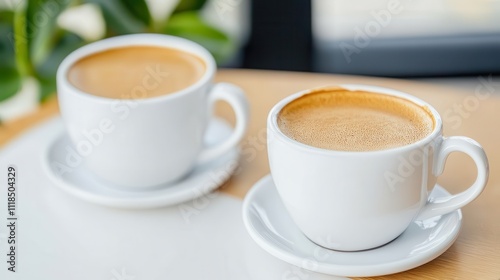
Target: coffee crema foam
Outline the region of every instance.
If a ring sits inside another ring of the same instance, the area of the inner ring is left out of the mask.
[[[361,91],[351,91],[344,89],[327,89],[307,94],[289,103],[279,112],[277,120],[280,130],[289,137],[299,142],[318,148],[341,151],[369,151],[389,149],[406,145],[419,141],[431,133],[435,126],[434,119],[427,109],[405,99],[393,96]]]
[[[188,87],[197,82],[202,77],[206,70],[205,62],[196,55],[172,48],[152,46],[129,46],[110,49],[83,57],[72,65],[68,73],[68,79],[73,86],[87,93],[98,96],[116,99],[144,99],[173,93]]]

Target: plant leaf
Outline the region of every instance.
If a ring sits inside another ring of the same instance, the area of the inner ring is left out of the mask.
[[[43,62],[43,61],[49,53],[53,46],[53,37],[56,30],[56,23],[57,17],[69,4],[71,0],[58,1],[48,0],[29,0],[27,6],[26,14],[27,26],[27,37],[29,48],[29,53],[32,64],[36,66]]]
[[[7,24],[13,24],[14,16],[14,12],[10,10],[0,10],[0,24],[4,23]]]
[[[84,45],[85,43],[83,39],[77,35],[66,31],[64,31],[55,44],[54,48],[52,49],[50,53],[47,57],[36,69],[37,76],[42,79],[55,79],[56,74],[58,66],[67,55],[78,48]]]
[[[151,22],[151,16],[147,5],[145,1],[143,0],[121,0],[121,2],[126,9],[139,20],[148,26]]]
[[[27,32],[26,11],[26,7],[22,6],[17,8],[14,14],[14,34],[9,35],[9,39],[14,45],[16,65],[19,73],[22,77],[33,74],[33,68],[29,58],[29,49]]]
[[[127,34],[143,32],[146,30],[145,24],[138,19],[124,6],[120,0],[87,0],[87,2],[97,4],[101,7],[106,24],[108,36],[113,35]]]
[[[10,11],[2,10],[0,13],[0,34],[4,34],[4,36],[0,36],[0,60],[3,67],[16,68],[15,61],[14,43],[13,41],[14,33],[13,29],[14,17],[14,12]]]
[[[18,72],[15,68],[10,68],[2,67],[0,70],[0,102],[11,97],[17,93],[20,89],[21,85],[21,77]]]
[[[40,79],[40,89],[39,98],[41,102],[44,102],[49,97],[56,92],[56,80],[54,79]]]
[[[201,9],[204,5],[206,1],[207,0],[180,0],[174,12],[175,13],[187,11],[192,11]]]
[[[189,11],[172,15],[167,24],[164,31],[167,34],[186,38],[202,45],[210,51],[218,63],[222,62],[230,56],[235,50],[235,45],[229,37],[217,29],[205,23],[200,17],[198,12]]]
[[[64,32],[47,58],[43,63],[36,68],[36,72],[38,77],[40,81],[40,100],[43,101],[52,94],[56,92],[56,75],[58,66],[67,55],[76,49],[84,45],[85,41],[81,38],[75,34],[68,32]]]

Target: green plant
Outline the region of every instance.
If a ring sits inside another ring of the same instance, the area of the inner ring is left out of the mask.
[[[23,79],[27,77],[34,77],[39,83],[39,97],[42,101],[55,91],[55,78],[58,65],[67,54],[79,47],[89,43],[78,35],[62,29],[57,24],[57,17],[67,8],[88,3],[92,3],[99,6],[105,21],[106,27],[105,37],[142,32],[168,34],[187,38],[201,44],[210,51],[219,63],[229,57],[234,50],[234,44],[226,34],[204,22],[199,12],[207,0],[180,0],[171,15],[161,20],[154,20],[149,10],[145,0],[29,0],[25,2],[21,2],[12,10],[0,10],[0,102],[16,94],[21,88]]]

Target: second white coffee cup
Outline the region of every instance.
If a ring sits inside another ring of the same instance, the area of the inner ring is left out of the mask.
[[[442,121],[436,110],[424,101],[405,93],[380,87],[361,85],[339,85],[347,91],[362,91],[407,100],[429,111],[434,121],[434,127],[431,133],[419,141],[406,145],[389,149],[369,151],[340,151],[316,148],[291,139],[280,130],[277,119],[282,109],[295,100],[318,91],[328,91],[328,88],[308,90],[291,95],[276,104],[270,112],[267,120],[268,134],[268,150],[271,173],[278,192],[287,210],[300,230],[312,241],[326,248],[345,251],[365,250],[381,246],[395,239],[415,220],[423,220],[452,212],[464,206],[473,200],[484,190],[488,177],[488,160],[481,146],[475,141],[466,137],[443,137]],[[435,185],[438,177],[443,171],[448,154],[456,151],[463,152],[473,159],[477,167],[477,179],[468,189],[458,194],[432,201],[427,200]]]

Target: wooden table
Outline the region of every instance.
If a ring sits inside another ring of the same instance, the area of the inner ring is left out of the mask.
[[[251,121],[247,136],[241,147],[247,151],[240,159],[241,169],[222,187],[221,191],[242,199],[254,183],[269,172],[265,143],[266,123],[267,113],[274,104],[286,96],[300,90],[329,84],[348,83],[361,83],[389,87],[410,93],[427,101],[435,107],[443,116],[446,135],[464,135],[475,139],[483,145],[489,157],[490,165],[490,179],[485,191],[478,199],[463,209],[463,228],[457,241],[450,249],[437,259],[425,265],[403,273],[381,277],[380,279],[465,279],[500,279],[500,175],[497,171],[500,164],[500,84],[488,84],[491,94],[483,84],[478,78],[478,93],[464,91],[401,80],[351,76],[263,71],[235,70],[221,70],[217,76],[217,80],[234,83],[242,87],[247,93],[251,106]],[[449,157],[445,171],[438,182],[451,192],[456,193],[469,186],[474,181],[476,174],[475,167],[471,159],[462,154],[453,154]],[[4,145],[30,127],[58,113],[57,102],[55,98],[43,104],[38,112],[0,127],[0,146]],[[217,114],[233,120],[232,112],[226,104],[218,104]]]

